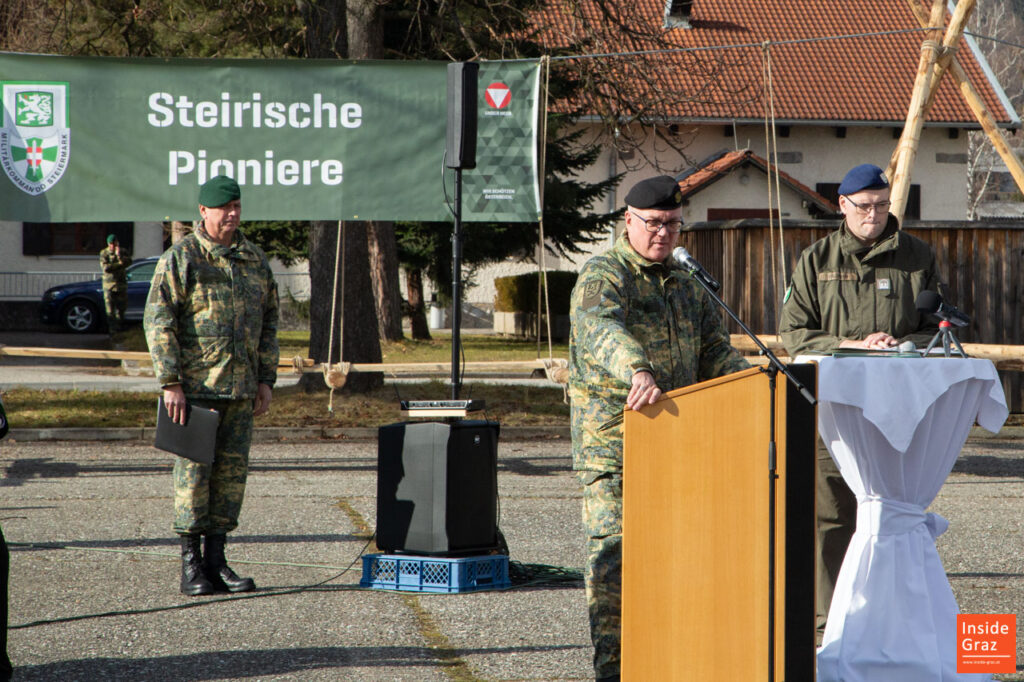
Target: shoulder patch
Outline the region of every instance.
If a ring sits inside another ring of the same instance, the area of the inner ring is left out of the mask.
[[[600,302],[601,296],[601,280],[592,280],[584,283],[583,294],[581,301],[581,306],[585,308],[590,308]]]

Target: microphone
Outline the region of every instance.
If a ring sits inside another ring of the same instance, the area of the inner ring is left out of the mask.
[[[970,317],[953,306],[943,302],[942,296],[935,292],[925,290],[920,293],[915,300],[915,305],[918,312],[931,314],[958,327],[967,327],[970,322]]]
[[[677,247],[672,251],[672,256],[676,263],[685,269],[701,281],[711,289],[716,292],[720,290],[721,284],[711,275],[707,272],[699,262],[694,259],[684,247]]]

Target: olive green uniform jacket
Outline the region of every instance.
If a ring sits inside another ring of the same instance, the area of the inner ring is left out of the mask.
[[[837,349],[844,339],[860,340],[875,332],[885,332],[900,340],[913,340],[918,347],[924,348],[938,329],[936,322],[916,311],[915,300],[923,290],[939,292],[940,281],[934,252],[927,243],[899,230],[895,216],[890,215],[888,223],[879,240],[873,246],[865,246],[853,237],[844,221],[839,229],[804,250],[794,270],[782,309],[780,327],[781,340],[792,358],[809,351],[827,352]]]
[[[278,306],[277,288],[267,258],[261,249],[238,232],[231,246],[223,246],[212,241],[201,227],[174,245],[163,254],[155,270],[144,314],[144,326],[156,377],[161,386],[180,383],[188,399],[237,399],[255,398],[258,384],[274,385],[279,355],[277,342]]]
[[[640,256],[630,245],[624,233],[610,251],[590,259],[582,268],[571,297],[571,332],[569,348],[571,415],[574,469],[590,471],[622,472],[622,424],[602,430],[602,426],[622,414],[634,372],[651,370],[658,386],[666,391],[750,367],[730,343],[720,309],[688,272],[672,263],[653,263]]]

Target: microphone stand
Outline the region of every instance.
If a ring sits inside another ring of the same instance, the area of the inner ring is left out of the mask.
[[[711,285],[693,269],[689,271],[694,278],[717,304],[738,324],[745,334],[751,338],[759,349],[761,354],[768,358],[769,366],[760,370],[768,376],[770,396],[769,445],[768,450],[769,496],[769,555],[768,578],[769,582],[768,595],[768,641],[769,669],[767,679],[771,682],[775,681],[775,604],[776,598],[775,579],[777,560],[776,553],[777,475],[777,460],[776,421],[777,414],[776,397],[776,381],[778,372],[782,372],[789,381],[812,406],[817,404],[817,399],[791,372],[778,358],[716,293]]]
[[[930,353],[932,348],[936,346],[941,337],[944,357],[951,358],[951,343],[964,359],[968,357],[963,348],[953,332],[953,324],[946,320],[941,320],[939,324],[939,329],[930,341],[923,354],[926,358]]]

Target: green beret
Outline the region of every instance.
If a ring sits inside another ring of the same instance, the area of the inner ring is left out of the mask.
[[[209,180],[201,186],[198,199],[200,205],[210,208],[219,207],[240,198],[240,188],[236,181],[227,176],[219,175]]]
[[[683,197],[677,181],[672,176],[664,175],[640,181],[632,187],[625,197],[625,201],[628,206],[640,209],[649,209],[670,210],[682,206]]]
[[[106,240],[106,244],[110,244],[117,240],[117,238],[115,234],[108,234]]]

